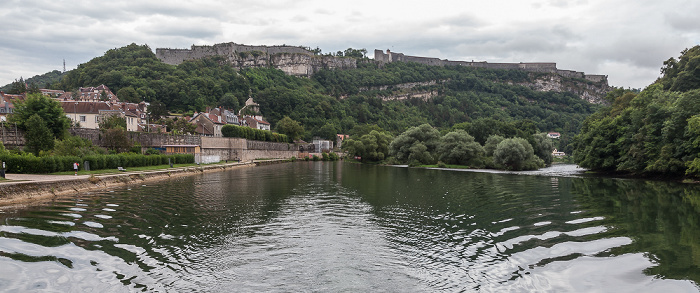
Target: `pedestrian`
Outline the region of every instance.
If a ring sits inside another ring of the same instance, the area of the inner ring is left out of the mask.
[[[79,165],[79,163],[75,162],[74,161],[73,167],[75,172],[75,176],[77,176],[78,169]]]

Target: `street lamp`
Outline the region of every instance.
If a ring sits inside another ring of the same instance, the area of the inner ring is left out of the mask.
[[[77,108],[76,110],[78,103],[79,102],[75,102],[74,105],[74,125],[77,125],[78,121],[77,114]]]

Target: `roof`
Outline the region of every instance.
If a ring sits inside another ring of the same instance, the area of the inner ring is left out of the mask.
[[[161,145],[164,147],[199,147],[199,145]]]
[[[102,110],[112,110],[109,104],[105,102],[100,102],[68,101],[62,101],[61,105],[63,109],[66,114],[76,113],[85,114],[98,114]]]
[[[254,122],[258,124],[262,124],[269,125],[271,124],[267,122],[262,120],[257,119],[253,117],[245,117],[245,119],[249,122]]]

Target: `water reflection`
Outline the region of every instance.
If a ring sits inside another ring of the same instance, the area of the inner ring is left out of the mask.
[[[41,206],[0,212],[0,291],[194,291],[217,292],[239,291],[408,292],[509,291],[568,292],[597,291],[633,292],[638,291],[698,291],[698,190],[696,186],[634,180],[553,177],[398,168],[322,162],[299,162],[200,175],[89,194],[76,194]]]

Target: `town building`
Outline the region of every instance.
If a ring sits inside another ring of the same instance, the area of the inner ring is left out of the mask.
[[[101,111],[107,111],[111,110],[111,105],[107,102],[97,101],[93,102],[89,101],[63,101],[60,102],[64,112],[69,119],[71,119],[73,125],[77,125],[81,128],[95,129],[99,129]]]
[[[549,132],[547,135],[549,138],[558,139],[560,138],[561,134],[558,132]]]

